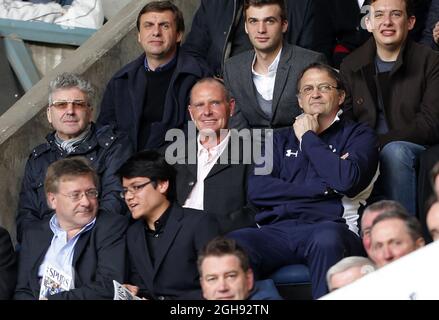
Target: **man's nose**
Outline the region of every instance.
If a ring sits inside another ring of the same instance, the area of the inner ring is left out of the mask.
[[[265,33],[266,31],[266,26],[264,21],[260,21],[258,24],[258,33]]]
[[[383,250],[383,255],[387,262],[388,261],[392,261],[394,257],[393,251],[388,247],[385,247]]]
[[[311,95],[314,98],[320,97],[321,95],[321,93],[319,89],[317,88],[319,87],[313,87],[313,89]]]
[[[389,25],[393,24],[392,18],[390,12],[389,14],[385,14],[384,17],[384,22],[383,20],[384,25]]]
[[[158,25],[154,25],[153,28],[153,35],[157,36],[160,35],[161,31],[161,27],[157,24]]]
[[[202,113],[205,115],[210,115],[212,113],[212,109],[210,105],[208,104],[207,104],[203,106],[202,109]]]
[[[68,102],[67,104],[66,113],[71,114],[75,113],[75,108],[72,102]]]
[[[225,280],[224,278],[219,280],[219,290],[223,292],[226,291],[228,291],[229,288],[226,279]]]

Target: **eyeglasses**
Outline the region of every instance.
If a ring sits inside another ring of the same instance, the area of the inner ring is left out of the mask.
[[[83,109],[89,106],[89,104],[87,101],[83,100],[58,100],[52,102],[51,106],[55,107],[58,110],[64,110],[69,106],[67,105],[72,104],[73,108],[78,109]]]
[[[319,84],[317,87],[310,85],[305,86],[299,91],[299,95],[306,96],[307,96],[314,92],[315,88],[317,88],[318,92],[323,93],[327,93],[331,91],[333,89],[339,89],[339,87],[326,83],[321,83],[323,84]]]
[[[59,192],[60,194],[69,198],[74,202],[76,202],[80,201],[83,197],[84,193],[88,199],[94,199],[98,198],[99,193],[98,192],[96,189],[91,189],[84,192],[76,191],[69,193],[66,194]]]
[[[124,190],[120,192],[120,197],[124,200],[126,196],[129,191],[132,195],[134,195],[141,191],[144,187],[153,182],[152,180],[149,181],[143,184],[137,185],[135,185],[125,188],[122,189]]]

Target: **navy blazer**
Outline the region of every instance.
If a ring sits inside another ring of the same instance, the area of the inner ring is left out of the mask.
[[[16,283],[17,272],[16,267],[16,259],[14,249],[11,240],[10,236],[6,229],[0,227],[0,300],[9,299],[13,294]]]
[[[177,128],[183,129],[185,124],[189,119],[188,106],[190,90],[197,80],[209,75],[207,67],[202,65],[194,58],[180,50],[178,51],[177,64],[173,74],[171,80],[166,96],[162,120],[151,124],[151,132],[146,145],[138,149],[138,136],[141,124],[147,82],[144,64],[145,54],[143,54],[117,72],[109,82],[104,93],[97,122],[98,125],[113,124],[119,129],[127,133],[136,151],[147,149],[156,149],[165,144],[165,136],[168,129]]]
[[[207,242],[219,234],[217,223],[207,214],[201,211],[183,208],[174,203],[169,213],[158,251],[155,254],[155,265],[152,264],[145,238],[145,220],[137,220],[127,231],[127,240],[129,267],[129,283],[139,287],[139,296],[160,300],[169,299],[201,299],[201,293],[197,263],[198,253]]]
[[[123,283],[125,272],[125,233],[129,221],[126,217],[101,211],[98,215],[94,227],[80,236],[75,246],[72,264],[75,272],[74,282],[75,289],[50,296],[47,299],[85,300],[112,299],[114,292],[112,280]],[[19,300],[38,299],[40,288],[38,270],[44,259],[53,238],[53,233],[47,221],[37,223],[25,233],[19,255],[19,263],[18,280],[14,298]]]

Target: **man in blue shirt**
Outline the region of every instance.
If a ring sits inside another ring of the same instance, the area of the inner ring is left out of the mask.
[[[378,154],[375,134],[368,126],[343,119],[340,108],[344,101],[345,93],[337,72],[325,65],[316,63],[309,66],[299,76],[297,86],[299,104],[303,111],[302,115],[298,116],[292,127],[282,129],[274,133],[273,148],[273,169],[270,175],[250,175],[248,194],[250,201],[260,210],[255,217],[259,228],[244,228],[228,234],[248,251],[253,269],[257,275],[263,278],[282,266],[297,263],[305,263],[310,268],[313,296],[317,298],[327,293],[325,276],[328,269],[346,255],[361,255],[362,251],[361,241],[358,235],[358,207],[369,196],[372,186],[372,181],[377,172]],[[272,151],[266,145],[266,152]]]
[[[33,224],[24,235],[19,257],[19,266],[17,286],[14,299],[111,299],[113,295],[112,279],[123,283],[125,271],[125,233],[128,223],[128,219],[120,215],[108,213],[103,211],[98,214],[98,183],[99,179],[95,171],[85,159],[80,157],[73,157],[54,162],[49,166],[44,184],[48,203],[55,213],[48,222],[44,220]],[[52,274],[63,275],[55,278],[55,285],[49,285],[53,277],[47,277],[48,271]]]

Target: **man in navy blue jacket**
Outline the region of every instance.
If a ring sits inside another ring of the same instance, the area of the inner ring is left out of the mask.
[[[97,125],[114,124],[119,129],[127,133],[136,151],[147,149],[156,149],[164,145],[166,130],[174,128],[183,128],[189,119],[187,108],[190,89],[197,80],[208,75],[207,67],[198,63],[196,59],[178,49],[184,33],[184,22],[182,12],[173,4],[169,1],[153,1],[143,7],[137,18],[138,40],[144,51],[142,55],[125,66],[115,74],[108,84],[103,97],[100,113],[97,120]]]
[[[270,175],[250,175],[248,191],[249,200],[261,210],[255,217],[260,228],[247,228],[235,231],[229,234],[248,251],[254,272],[263,278],[284,265],[296,263],[305,263],[310,267],[313,297],[317,298],[327,293],[325,276],[328,269],[345,256],[362,254],[361,240],[358,235],[358,206],[369,196],[377,170],[378,154],[376,136],[368,126],[342,119],[340,107],[344,101],[345,94],[338,74],[328,66],[320,64],[312,64],[301,73],[297,82],[299,104],[305,113],[297,117],[293,126],[274,133],[273,148],[273,169]],[[267,146],[265,152],[271,152]]]

